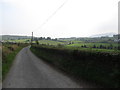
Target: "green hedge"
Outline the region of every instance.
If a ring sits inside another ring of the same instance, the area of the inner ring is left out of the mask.
[[[78,79],[82,77],[83,78],[89,81],[91,81],[98,84],[103,85],[105,87],[120,87],[120,66],[119,68],[120,62],[120,54],[115,54],[96,52],[91,52],[75,50],[63,49],[57,47],[41,46],[35,46],[35,45],[31,47],[32,52],[36,54],[38,57],[42,58],[52,64],[68,73],[74,76]]]

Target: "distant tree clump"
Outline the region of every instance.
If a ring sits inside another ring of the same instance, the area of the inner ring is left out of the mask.
[[[51,40],[51,37],[47,37],[47,40]]]
[[[36,39],[36,44],[39,45],[38,39],[37,41]]]
[[[85,46],[84,44],[84,48],[87,48],[86,44]]]
[[[106,46],[102,45],[101,44],[98,48],[102,49],[106,49]]]
[[[83,48],[87,48],[87,46],[85,45],[80,46]]]
[[[57,38],[51,40],[56,41],[57,41]]]
[[[96,45],[94,43],[93,48],[96,48]]]
[[[101,44],[99,48],[103,48],[103,44],[102,46]]]

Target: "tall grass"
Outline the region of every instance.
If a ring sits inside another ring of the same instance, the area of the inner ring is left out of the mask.
[[[2,75],[3,81],[10,68],[12,64],[14,59],[17,54],[23,47],[27,46],[27,44],[3,44],[2,49]]]

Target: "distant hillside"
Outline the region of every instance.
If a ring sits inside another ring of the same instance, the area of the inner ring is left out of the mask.
[[[90,36],[91,37],[105,37],[103,36],[107,37],[105,36],[110,37],[114,37],[112,36],[117,34],[115,33],[105,33],[103,34],[98,34]]]
[[[32,37],[30,36],[23,36],[11,35],[4,35],[0,36],[1,38],[2,36],[2,40],[13,40],[26,39],[30,39]]]

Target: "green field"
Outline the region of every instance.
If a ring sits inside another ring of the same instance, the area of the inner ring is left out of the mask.
[[[65,43],[57,41],[45,40],[39,40],[39,44],[40,44],[53,45],[63,44]],[[35,42],[34,41],[34,43],[35,43]]]
[[[50,40],[38,40],[39,45],[40,44],[48,45],[59,46],[57,45],[67,48],[72,49],[87,50],[92,50],[96,51],[94,50],[99,51],[106,51],[110,52],[108,51],[112,52],[110,51],[114,52],[112,51],[117,51],[119,45],[117,44],[119,43],[112,43],[114,42],[110,43],[106,43],[94,42],[86,42],[75,40],[70,41],[68,40],[61,40],[63,41],[56,40],[58,41]],[[21,39],[19,40],[9,40],[10,42],[23,43],[31,43],[31,40],[29,39]],[[34,45],[36,42],[37,41],[33,41]]]
[[[23,43],[30,43],[31,40],[29,39],[22,39],[18,40],[5,40],[9,42],[10,42]]]
[[[40,40],[38,41],[40,45],[41,44],[52,45],[64,44],[65,43],[57,41],[47,40]],[[8,40],[6,41],[10,42],[23,43],[30,43],[31,41],[31,39],[21,39],[19,40]],[[36,41],[33,41],[33,43],[36,43]]]
[[[61,45],[60,48],[63,49],[78,50],[83,51],[87,51],[92,52],[90,51],[98,52],[102,52],[115,53],[113,54],[118,53],[120,52],[119,50],[116,49],[118,48],[114,48],[114,47],[118,47],[118,43],[86,43],[81,41],[77,41],[73,40],[74,41],[68,41],[62,42],[58,41],[44,40],[39,40],[39,44],[50,45],[56,46]],[[113,49],[109,49],[97,48],[91,48],[95,45],[97,46],[95,47],[100,47],[100,45],[102,45],[106,47],[108,47],[112,45],[112,47],[113,45]],[[82,46],[85,45],[88,47],[86,48],[80,46]],[[34,42],[35,44],[35,41]]]
[[[80,42],[82,43],[78,43],[67,45],[67,46],[80,47],[83,45],[85,45],[89,47],[93,47],[95,44],[98,48],[100,45],[109,46],[112,44],[114,46],[118,46],[118,44],[116,43],[90,43]]]

